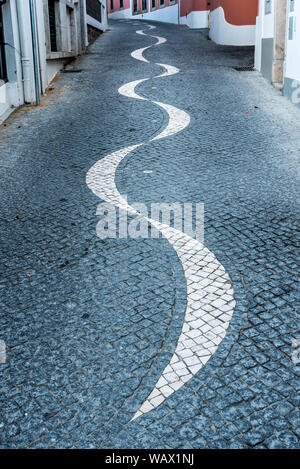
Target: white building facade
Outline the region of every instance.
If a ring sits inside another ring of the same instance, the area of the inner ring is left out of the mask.
[[[39,102],[40,95],[44,93],[58,71],[62,69],[64,65],[77,56],[85,52],[89,43],[98,34],[107,28],[106,0],[0,0],[0,123],[10,114],[14,108],[24,104],[34,104]]]
[[[300,0],[260,0],[259,5],[259,13],[257,19],[255,57],[255,68],[261,72],[273,85],[283,90],[283,93],[295,104],[300,107]]]
[[[287,14],[287,32],[286,55],[284,82],[284,93],[292,102],[300,107],[300,0],[294,0],[290,2]]]

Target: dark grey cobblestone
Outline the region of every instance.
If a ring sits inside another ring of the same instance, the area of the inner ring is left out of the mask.
[[[136,26],[117,22],[92,46],[90,54],[76,63],[83,73],[62,75],[42,108],[17,112],[0,131],[1,249],[1,295],[0,338],[7,344],[7,364],[0,364],[0,448],[299,448],[299,368],[292,363],[292,343],[298,336],[299,265],[296,256],[298,219],[296,158],[299,148],[299,112],[254,72],[238,72],[232,67],[251,63],[251,50],[220,47],[209,41],[198,31],[158,24],[155,32],[169,41],[144,53],[153,64],[139,63],[130,57],[131,50],[149,45],[151,39],[135,35]],[[181,329],[185,307],[185,284],[182,269],[171,246],[165,240],[98,240],[95,235],[97,199],[85,185],[85,174],[100,157],[126,146],[142,142],[156,133],[166,122],[165,114],[149,102],[138,102],[118,95],[117,89],[126,82],[155,75],[161,70],[153,62],[166,63],[181,68],[181,74],[142,83],[137,91],[147,97],[177,106],[191,114],[191,124],[182,134],[143,147],[121,163],[117,173],[117,184],[121,193],[127,194],[129,202],[205,202],[205,244],[219,259],[230,274],[234,287],[237,306],[227,335],[215,354],[195,377],[154,411],[133,422],[131,418],[148,395],[172,355]],[[142,173],[146,169],[154,171],[151,175]]]

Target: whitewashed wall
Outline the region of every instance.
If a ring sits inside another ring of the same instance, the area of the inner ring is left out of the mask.
[[[208,28],[208,23],[209,11],[194,11],[185,16],[184,16],[180,18],[180,22],[181,24],[185,24],[190,28]]]
[[[255,25],[243,25],[239,26],[230,24],[226,20],[224,11],[222,7],[219,7],[210,13],[210,30],[209,35],[211,39],[215,42],[219,44],[241,46],[249,46],[255,44],[255,32],[256,28]]]
[[[293,79],[300,80],[300,0],[295,0],[295,12],[288,12],[287,37],[286,60],[286,67],[285,76]],[[289,40],[289,19],[291,16],[293,19],[293,38]]]
[[[256,22],[255,45],[255,68],[261,72],[262,66],[262,43],[263,39],[272,39],[274,36],[274,0],[271,0],[271,13],[265,14],[265,0],[259,0],[259,15]]]
[[[296,105],[300,107],[300,0],[295,0],[294,4],[295,8],[295,12],[288,11],[287,18],[287,31],[286,54],[284,89],[285,95]],[[290,25],[290,18],[292,18],[292,22]]]

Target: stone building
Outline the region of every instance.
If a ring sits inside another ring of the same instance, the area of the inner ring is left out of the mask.
[[[72,59],[85,52],[89,43],[98,34],[107,28],[106,0],[0,0],[0,121],[6,118],[14,108],[24,104],[32,104],[38,102],[40,95],[44,93],[55,75]]]
[[[300,106],[300,0],[260,0],[259,11],[257,19],[255,61],[255,67],[276,87],[283,90],[284,94],[295,104]]]

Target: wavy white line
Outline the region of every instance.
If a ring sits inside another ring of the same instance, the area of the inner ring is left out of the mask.
[[[125,157],[143,144],[138,145],[134,145],[117,151],[96,162],[88,172],[86,178],[86,182],[91,191],[98,197],[103,200],[129,212],[133,214],[137,213],[127,202],[121,195],[118,190],[115,183],[115,174],[118,166]]]
[[[167,71],[162,74],[157,76],[157,78],[160,77],[164,77],[173,75],[179,73],[180,71],[179,69],[175,67],[170,65],[157,63],[156,65],[158,65],[164,68]]]
[[[166,42],[166,39],[162,37],[158,36],[156,36],[146,35],[157,39],[157,43],[153,44],[153,45],[138,49],[132,52],[131,55],[134,59],[144,62],[149,63],[149,61],[143,56],[143,52],[152,47],[155,46],[162,44]],[[144,30],[140,30],[136,32],[141,35],[145,35],[144,32]],[[149,27],[151,26],[149,25],[148,25]]]
[[[133,51],[131,54],[131,55],[134,59],[138,60],[148,63],[150,62],[148,60],[144,58],[143,53],[146,50],[152,47],[153,46],[149,46]]]
[[[173,106],[159,102],[153,101],[154,104],[156,104],[162,108],[167,112],[169,117],[169,121],[167,126],[160,134],[150,140],[153,141],[158,140],[167,137],[169,137],[183,130],[189,125],[190,121],[190,116],[186,112],[179,109]]]
[[[163,371],[153,390],[132,419],[133,420],[157,407],[168,397],[178,390],[195,375],[212,356],[225,336],[232,316],[235,304],[230,279],[224,268],[213,254],[198,241],[168,226],[164,226],[153,220],[149,220],[173,246],[182,264],[187,284],[187,304],[182,331],[178,340],[175,352],[170,361]],[[212,302],[212,292],[218,292],[218,299]]]
[[[175,229],[150,218],[146,218],[172,245],[175,250],[182,265],[187,284],[187,304],[183,326],[175,351],[169,363],[164,369],[153,390],[131,420],[133,420],[159,406],[165,399],[178,390],[197,373],[215,352],[218,346],[225,336],[234,310],[235,303],[230,279],[224,268],[212,253],[200,242]],[[115,174],[118,166],[125,157],[145,143],[140,143],[117,151],[107,156],[94,164],[87,174],[86,181],[92,192],[102,199],[132,214],[139,214],[119,192],[115,183]],[[151,101],[168,112],[169,120],[167,127],[156,136],[149,140],[149,142],[172,136],[185,129],[190,124],[190,116],[184,111],[173,106],[156,101]],[[148,100],[138,95],[135,91],[136,86],[149,79],[145,78],[122,85],[119,89],[119,93],[127,97],[143,100]],[[157,64],[167,70],[154,78],[169,76],[180,72],[178,68],[165,64]],[[143,52],[153,46],[149,46],[132,52],[131,56],[141,61],[149,63],[143,56]],[[161,44],[167,40],[158,36],[154,36],[158,41],[155,45]],[[144,35],[144,30],[136,32]],[[150,30],[155,27],[148,25]]]
[[[145,100],[147,99],[135,93],[135,87],[139,84],[143,82],[148,80],[148,78],[146,78],[144,79],[136,80],[125,84],[118,89],[119,94],[123,95],[124,96],[141,100]]]

